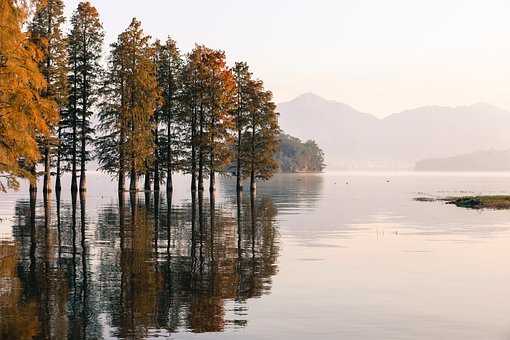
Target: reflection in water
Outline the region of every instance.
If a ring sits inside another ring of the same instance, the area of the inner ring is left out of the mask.
[[[57,197],[55,201],[36,202],[35,198],[17,201],[15,209],[14,242],[0,243],[0,338],[100,338],[105,336],[123,338],[141,338],[184,331],[199,332],[219,332],[229,328],[244,327],[247,321],[246,301],[269,292],[272,277],[277,273],[278,233],[275,225],[276,209],[269,197],[238,197],[236,201],[217,202],[215,196],[205,197],[201,191],[177,205],[173,204],[172,197],[157,196],[147,193],[139,195],[120,194],[117,203],[104,205],[97,210],[97,219],[90,220],[85,195],[72,195],[70,202]]]

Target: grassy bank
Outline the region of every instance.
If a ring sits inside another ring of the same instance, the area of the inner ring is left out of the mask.
[[[474,209],[510,209],[510,196],[502,195],[498,195],[496,196],[467,196],[455,198],[449,198],[445,199],[447,204],[453,204],[459,207],[469,208]]]
[[[458,207],[468,208],[473,209],[498,209],[496,210],[510,209],[510,195],[495,195],[493,196],[474,196],[452,197],[442,198],[422,197],[418,197],[414,199],[417,201],[424,202],[443,201],[447,204],[452,204]]]

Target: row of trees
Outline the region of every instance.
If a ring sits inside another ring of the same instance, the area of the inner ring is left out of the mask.
[[[256,179],[268,179],[278,168],[274,158],[277,147],[279,130],[276,109],[271,92],[266,90],[260,80],[254,79],[247,64],[240,62],[229,68],[224,52],[198,45],[188,54],[182,55],[174,40],[154,41],[142,30],[141,23],[135,19],[112,45],[105,68],[101,63],[104,32],[97,10],[88,2],[80,3],[72,16],[69,34],[63,34],[63,0],[36,0],[33,14],[25,32],[23,26],[27,17],[27,5],[11,0],[0,0],[2,20],[1,71],[0,146],[10,158],[0,155],[0,173],[6,175],[8,185],[15,186],[17,177],[31,178],[31,190],[35,192],[36,164],[39,160],[43,164],[44,192],[51,191],[51,174],[56,176],[55,190],[61,191],[61,173],[71,171],[71,191],[79,191],[86,191],[86,162],[96,157],[101,170],[118,178],[118,190],[125,191],[125,178],[130,177],[129,189],[136,192],[139,176],[145,177],[145,190],[160,190],[160,184],[166,180],[166,191],[172,191],[172,174],[178,172],[191,173],[191,190],[204,190],[204,179],[209,178],[209,190],[214,191],[216,173],[223,173],[227,166],[235,164],[238,190],[243,178],[250,178],[250,187],[254,190]],[[35,126],[13,129],[11,125],[20,118]],[[13,86],[20,76],[27,78],[23,84]],[[23,65],[9,66],[16,62],[29,64],[30,68]],[[31,119],[36,113],[38,119]]]

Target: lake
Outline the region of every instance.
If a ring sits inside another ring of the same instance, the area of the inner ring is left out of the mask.
[[[188,177],[176,176],[173,197],[142,193],[118,196],[115,181],[92,171],[88,177],[88,193],[73,199],[68,191],[70,179],[64,178],[62,197],[57,201],[54,193],[45,204],[40,191],[36,201],[29,200],[27,187],[0,196],[0,338],[80,338],[273,339],[510,339],[510,211],[470,210],[439,202],[419,202],[413,198],[476,194],[510,194],[510,174],[461,173],[342,173],[278,175],[267,183],[259,183],[255,198],[245,191],[238,201],[233,179],[219,178],[217,194],[211,199],[208,193],[191,197]]]

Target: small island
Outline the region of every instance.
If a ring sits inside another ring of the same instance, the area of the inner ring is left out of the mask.
[[[447,204],[452,204],[458,207],[473,209],[490,209],[499,210],[510,209],[510,195],[489,195],[485,196],[469,196],[455,197],[439,198],[421,197],[415,198],[416,201],[425,202],[439,201],[443,201]]]
[[[447,204],[453,204],[459,207],[469,208],[474,209],[495,209],[499,210],[504,209],[510,209],[510,196],[506,195],[497,195],[493,196],[468,196],[453,198],[449,198],[445,199]]]

